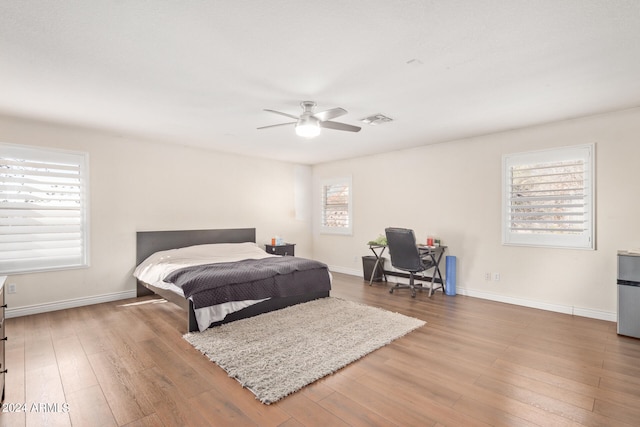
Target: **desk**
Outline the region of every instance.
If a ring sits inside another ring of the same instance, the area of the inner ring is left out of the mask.
[[[434,292],[434,284],[441,284],[437,287],[435,289],[440,288],[445,292],[445,285],[439,266],[447,246],[430,247],[425,245],[418,245],[418,250],[422,257],[430,257],[434,265],[433,269],[434,269],[432,276],[426,276],[423,274],[417,274],[413,276],[416,281],[426,282],[430,282],[430,286],[429,297]],[[370,250],[372,251],[376,258],[376,262],[373,271],[375,273],[377,267],[382,261],[383,255],[387,247],[386,245],[369,245]],[[385,270],[383,267],[382,272],[384,281],[387,281],[387,276],[394,276],[408,278],[410,277],[408,273],[392,270]],[[369,283],[371,286],[374,274],[372,274]]]

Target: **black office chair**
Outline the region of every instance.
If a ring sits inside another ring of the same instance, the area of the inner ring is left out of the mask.
[[[409,284],[397,284],[388,291],[392,293],[397,289],[411,289],[411,297],[415,298],[417,288],[414,283],[416,273],[422,272],[435,267],[435,263],[430,259],[422,258],[417,247],[414,231],[410,229],[400,228],[386,228],[385,230],[391,263],[393,267],[399,270],[405,271],[409,273]]]

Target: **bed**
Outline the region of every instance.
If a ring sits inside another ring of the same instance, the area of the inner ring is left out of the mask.
[[[230,257],[219,257],[200,266],[203,262],[198,261],[179,271],[174,272],[171,280],[178,283],[185,277],[207,271],[210,262],[216,264],[215,268],[225,267],[227,271],[237,275],[244,269],[255,270],[251,260],[244,260],[245,257],[260,259],[279,271],[294,262],[298,265],[316,263],[315,261],[298,258],[272,256],[257,247],[255,228],[243,228],[239,229],[221,229],[137,232],[136,264],[137,296],[155,294],[183,308],[187,313],[188,332],[202,330],[206,328],[276,310],[289,306],[329,296],[331,284],[330,274],[324,265],[324,270],[313,266],[313,271],[298,271],[280,274],[275,279],[287,285],[285,291],[277,291],[272,295],[262,288],[255,288],[254,284],[271,286],[273,280],[267,278],[241,284],[252,295],[259,295],[248,300],[235,301],[234,297],[228,297],[223,303],[204,306],[202,301],[212,301],[210,293],[185,296],[190,290],[190,283],[181,288],[157,279],[160,273],[156,271],[155,275],[141,274],[152,270],[153,260],[171,257],[183,259],[194,253],[197,259],[202,249],[209,255],[211,250],[219,254],[226,254],[227,249],[232,248]],[[200,295],[210,295],[205,299]],[[247,256],[244,251],[249,251]]]

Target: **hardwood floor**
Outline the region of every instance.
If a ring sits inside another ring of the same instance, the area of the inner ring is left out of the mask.
[[[595,426],[638,425],[640,421],[640,340],[617,336],[614,323],[542,311],[461,296],[448,297],[439,292],[430,299],[420,292],[414,301],[405,290],[389,295],[384,284],[369,286],[359,278],[335,273],[332,295],[406,314],[427,321],[427,325],[355,362],[345,368],[272,405],[264,405],[181,338],[186,329],[185,313],[174,305],[149,299],[127,300],[7,320],[7,389],[4,409],[21,410],[0,414],[0,426],[115,426],[206,426],[210,425],[321,426],[479,426],[494,425],[515,426],[550,425]]]

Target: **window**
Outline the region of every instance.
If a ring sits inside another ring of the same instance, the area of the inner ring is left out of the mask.
[[[589,249],[594,249],[594,145],[591,144],[532,152],[503,155],[503,244]]]
[[[88,183],[88,154],[0,143],[0,274],[21,273],[88,266]]]
[[[338,178],[340,179],[326,180],[322,182],[322,202],[321,225],[321,231],[325,233],[338,234],[352,234],[352,191],[351,178]]]

